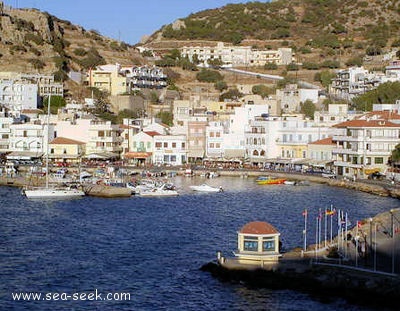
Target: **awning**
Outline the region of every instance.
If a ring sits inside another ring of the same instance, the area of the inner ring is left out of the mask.
[[[200,150],[191,150],[193,151],[189,151],[188,156],[190,158],[203,158],[204,156],[204,151]]]
[[[38,153],[39,152],[20,151],[14,151],[7,155],[7,159],[14,159],[19,160],[17,159],[24,160],[28,160],[41,158],[43,155],[43,153],[42,152]]]
[[[331,160],[312,160],[311,162],[310,160],[310,165],[316,167],[324,167],[328,164],[330,164],[334,162]]]
[[[148,158],[152,156],[152,153],[150,152],[129,152],[124,154],[124,158],[131,159],[144,159]]]
[[[118,158],[119,156],[120,155],[110,152],[104,152],[100,153],[92,153],[84,156],[84,158],[91,159],[105,159]]]
[[[244,158],[245,154],[245,150],[243,149],[225,149],[224,152],[224,156],[227,158]]]

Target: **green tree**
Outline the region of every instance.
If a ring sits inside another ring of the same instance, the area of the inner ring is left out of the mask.
[[[57,114],[59,108],[65,107],[66,103],[64,98],[61,96],[52,96],[50,97],[44,97],[43,102],[43,109],[46,114],[47,114],[47,110],[49,101],[50,98],[50,110],[51,114]]]
[[[167,111],[161,111],[156,114],[156,117],[160,119],[162,123],[167,124],[165,125],[172,126],[173,124],[173,114],[171,112]]]
[[[220,101],[231,100],[237,100],[243,96],[243,94],[239,92],[240,91],[236,88],[232,89],[231,89],[221,94],[219,98]]]
[[[310,100],[307,100],[303,103],[301,103],[301,113],[302,113],[307,117],[308,117],[313,120],[314,118],[314,114],[316,110],[316,107],[314,103]]]
[[[255,94],[262,96],[264,98],[268,97],[269,95],[274,94],[275,90],[274,89],[262,84],[258,84],[260,85],[254,85],[252,88],[252,93]]]
[[[200,82],[216,83],[218,81],[223,80],[223,76],[217,71],[205,69],[203,69],[198,73],[196,75],[196,79]]]
[[[317,81],[321,83],[323,87],[328,88],[328,86],[332,83],[332,79],[337,75],[335,73],[328,70],[324,70],[324,71],[319,72],[314,75],[314,81]]]
[[[400,144],[397,144],[394,150],[392,150],[391,155],[389,161],[390,165],[393,166],[399,166],[400,162]]]
[[[226,82],[221,80],[219,81],[217,81],[214,85],[215,89],[216,89],[221,92],[224,90],[226,90],[228,87]]]
[[[367,92],[352,99],[352,101],[355,108],[360,111],[371,111],[373,107],[373,104],[393,104],[396,100],[400,99],[400,82],[387,82],[380,85],[375,89]]]

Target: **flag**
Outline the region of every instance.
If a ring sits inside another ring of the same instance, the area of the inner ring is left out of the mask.
[[[333,209],[334,210],[328,209],[327,209],[325,213],[327,216],[332,216],[337,212]]]
[[[307,215],[307,209],[305,209],[302,213],[302,214],[305,218]]]
[[[357,228],[361,228],[362,223],[360,222],[362,221],[357,221]]]

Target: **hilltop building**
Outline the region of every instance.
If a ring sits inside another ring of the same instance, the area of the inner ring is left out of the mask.
[[[289,65],[293,60],[292,48],[278,48],[278,50],[266,50],[254,49],[249,46],[236,46],[226,45],[222,42],[218,42],[215,46],[186,46],[181,49],[181,56],[186,57],[191,61],[196,60],[208,67],[208,61],[216,60],[220,60],[224,66],[229,67],[258,66],[263,66],[268,63],[274,63],[278,65]]]

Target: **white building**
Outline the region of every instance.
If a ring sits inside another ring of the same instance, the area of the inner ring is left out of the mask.
[[[178,165],[182,165],[186,163],[188,158],[188,153],[185,135],[155,135],[154,138],[154,145],[153,162],[154,164],[169,165],[175,166]]]
[[[222,122],[214,121],[213,122],[209,122],[207,127],[206,128],[206,157],[211,158],[216,158],[220,157],[222,158],[224,154],[224,126]]]
[[[336,143],[336,147],[333,151],[334,164],[337,175],[364,177],[375,171],[385,172],[389,158],[396,145],[400,143],[400,126],[399,122],[400,118],[399,114],[380,113],[372,112],[360,118],[338,124],[333,126],[341,131],[333,137],[333,142]]]
[[[105,158],[118,157],[122,150],[121,144],[123,139],[120,135],[120,129],[118,125],[111,124],[111,121],[97,120],[91,120],[89,128],[89,140],[86,146],[86,155],[94,154],[103,155]]]
[[[218,42],[216,46],[186,46],[181,49],[181,53],[182,57],[188,57],[192,62],[195,58],[202,63],[208,66],[208,61],[220,59],[224,66],[230,66],[234,67],[241,66],[263,66],[267,63],[275,63],[279,65],[286,65],[292,62],[292,48],[280,48],[276,51],[270,50],[265,50],[253,49],[249,46],[233,46],[229,45],[227,46],[222,42]]]
[[[24,109],[36,109],[38,106],[38,88],[37,84],[12,80],[0,80],[0,104],[4,105],[15,111],[20,111]]]

